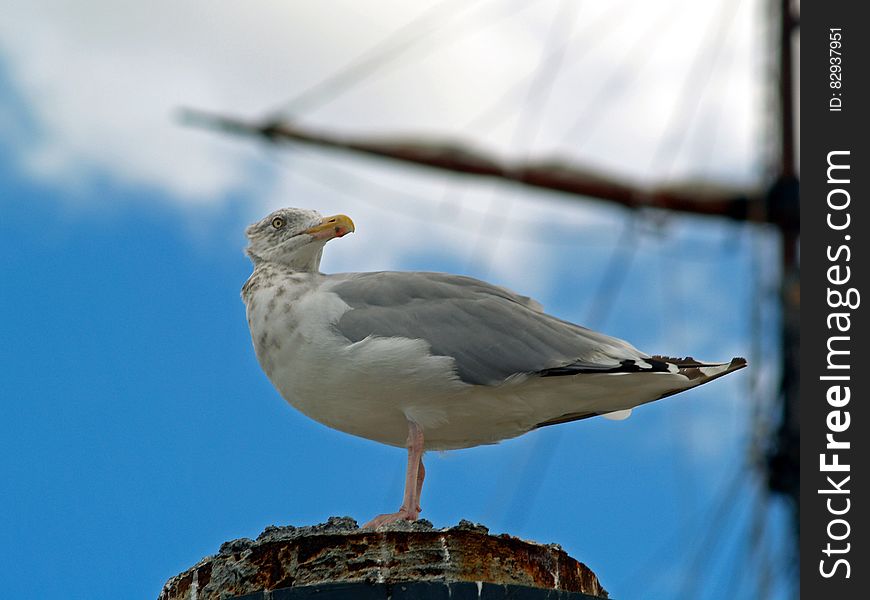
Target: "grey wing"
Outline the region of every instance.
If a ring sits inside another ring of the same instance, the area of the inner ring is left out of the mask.
[[[625,342],[546,315],[534,301],[505,289],[468,277],[436,273],[391,272],[332,275],[324,290],[336,293],[351,309],[344,313],[336,324],[338,331],[353,343],[371,336],[422,339],[428,343],[432,354],[454,358],[460,380],[473,384],[494,384],[516,374],[539,374],[543,376],[569,375],[584,372],[612,372],[643,369],[664,370],[668,368],[649,364],[649,357]]]

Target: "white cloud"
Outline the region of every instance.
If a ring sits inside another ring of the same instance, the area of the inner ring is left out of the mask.
[[[11,81],[33,115],[39,136],[21,149],[21,164],[35,175],[61,183],[106,174],[124,183],[158,187],[180,202],[214,202],[231,190],[250,186],[249,154],[241,142],[182,128],[172,117],[178,106],[192,106],[254,116],[333,72],[431,5],[385,0],[361,7],[355,2],[288,3],[275,0],[244,3],[82,0],[78,2],[37,1],[7,4],[0,26],[0,42]],[[674,108],[695,49],[704,47],[700,35],[720,4],[672,0],[663,4],[626,1],[613,6],[586,4],[580,8],[574,34],[535,145],[542,153],[558,150],[615,170],[642,176],[663,124]],[[557,2],[486,1],[462,10],[443,31],[437,31],[408,52],[410,58],[311,114],[312,122],[355,131],[463,131],[464,125],[513,86],[518,108],[527,94],[524,83],[537,65]],[[757,87],[748,49],[753,13],[743,6],[723,52],[728,58],[712,76],[703,121],[729,123],[718,131],[718,171],[745,177],[752,157],[746,158],[747,140],[758,135],[750,114],[757,106]],[[565,138],[566,128],[584,113],[576,108],[613,77],[624,82],[588,111],[590,119],[604,121],[580,153],[572,151],[577,139]],[[482,145],[508,152],[526,151],[510,147],[511,121],[493,131],[469,132]],[[682,160],[679,170],[692,171],[691,161]]]

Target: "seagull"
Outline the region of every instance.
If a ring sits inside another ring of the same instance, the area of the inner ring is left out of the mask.
[[[717,363],[644,354],[629,343],[546,314],[538,302],[502,287],[466,276],[429,272],[376,272],[325,274],[318,271],[325,243],[355,231],[354,222],[346,215],[323,217],[313,209],[281,208],[246,229],[248,255],[254,270],[241,290],[257,360],[272,384],[289,404],[314,420],[342,432],[406,449],[408,459],[403,500],[398,512],[377,516],[363,526],[372,529],[398,520],[418,520],[424,476],[423,455],[426,450],[450,450],[497,443],[541,427],[595,417],[626,418],[633,408],[695,387],[747,366],[743,358]]]

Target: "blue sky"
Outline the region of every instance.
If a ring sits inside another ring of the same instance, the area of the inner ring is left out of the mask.
[[[143,16],[126,40],[107,34],[120,14],[99,13],[100,2],[82,2],[80,14],[68,24],[45,17],[50,1],[16,12],[17,24],[56,41],[35,58],[20,35],[0,25],[0,508],[0,563],[8,567],[4,594],[24,596],[40,581],[39,596],[74,598],[154,598],[165,580],[216,550],[225,539],[256,536],[267,524],[313,524],[336,514],[363,520],[396,507],[402,492],[403,452],[332,431],[293,411],[272,388],[255,361],[238,292],[251,269],[242,252],[244,226],[276,206],[293,205],[352,215],[359,230],[328,245],[323,270],[415,269],[468,273],[537,297],[552,314],[625,338],[647,351],[714,359],[746,354],[754,367],[692,392],[641,408],[624,423],[597,419],[542,430],[500,445],[428,456],[422,516],[443,527],[465,518],[542,543],[556,542],[595,570],[615,598],[672,598],[705,589],[709,598],[754,596],[757,572],[739,584],[757,499],[747,456],[755,383],[763,393],[775,385],[775,241],[769,233],[701,218],[639,217],[630,231],[627,215],[599,204],[465,180],[297,149],[280,152],[179,127],[169,109],[188,103],[243,112],[270,104],[337,66],[420,11],[384,2],[354,31],[349,14],[290,13],[299,36],[281,51],[292,57],[298,43],[323,64],[288,60],[282,86],[267,80],[262,62],[279,44],[269,37],[222,66],[191,41],[221,32],[236,44],[285,9],[264,1],[251,22],[234,22],[235,11],[222,9],[186,39],[158,17]],[[454,99],[488,66],[497,74],[480,85],[493,94],[536,66],[527,54],[540,43],[556,4],[543,2],[505,24],[503,53],[516,53],[514,70],[490,66],[488,49],[498,38],[476,41],[484,61],[448,78],[452,59],[435,54],[416,71],[399,69],[311,116],[312,121],[360,130],[381,125],[400,132],[419,115],[432,131],[441,121],[454,131],[475,112]],[[726,182],[751,182],[760,171],[758,155],[738,159],[760,124],[737,117],[753,107],[734,109],[735,126],[718,128],[716,149],[704,149],[703,123],[722,117],[713,93],[681,158],[670,165],[668,177],[711,174]],[[591,145],[600,164],[629,171],[632,153],[655,154],[659,126],[625,132],[615,118],[610,138]],[[765,514],[767,557],[781,554],[784,510],[775,504]],[[743,30],[735,27],[724,53],[737,73],[713,87],[750,80],[741,70]],[[576,91],[567,80],[553,88],[555,121],[569,109],[560,100]],[[125,80],[106,55],[112,48],[142,79]],[[553,150],[558,123],[543,127],[532,146]],[[493,205],[505,222],[497,237],[481,233]],[[137,42],[159,30],[166,36],[164,46],[146,54]],[[511,136],[510,125],[481,137],[482,146],[497,147]],[[70,74],[50,67],[52,52],[67,52]],[[771,577],[770,598],[790,597],[779,575]],[[89,111],[75,74],[87,81],[95,111]],[[613,101],[629,107],[638,94],[632,87]],[[346,33],[345,46],[323,42]],[[737,18],[750,21],[754,13],[744,6]],[[610,269],[624,271],[623,279],[608,279]]]

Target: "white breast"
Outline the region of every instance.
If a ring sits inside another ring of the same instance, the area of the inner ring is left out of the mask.
[[[468,386],[456,378],[452,358],[431,355],[425,341],[400,338],[367,338],[353,344],[335,331],[333,326],[349,307],[336,295],[300,281],[295,286],[261,285],[246,300],[249,325],[257,357],[261,366],[273,384],[290,404],[311,418],[336,429],[392,445],[404,446],[407,435],[407,419],[411,418],[429,429],[448,424],[449,416],[444,412],[443,397],[462,393]]]

